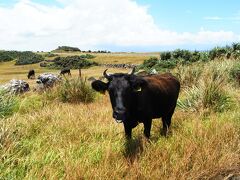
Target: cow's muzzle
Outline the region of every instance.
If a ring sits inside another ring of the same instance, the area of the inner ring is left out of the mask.
[[[126,114],[124,110],[114,110],[113,114],[113,118],[115,119],[117,123],[122,123],[126,117]]]

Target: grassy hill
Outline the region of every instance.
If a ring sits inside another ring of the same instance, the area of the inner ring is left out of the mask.
[[[213,61],[193,63],[189,65],[179,65],[170,71],[180,79],[182,87],[178,105],[172,120],[171,134],[167,138],[160,136],[161,120],[153,120],[150,143],[143,138],[143,125],[141,124],[133,130],[133,138],[130,142],[125,141],[123,126],[112,119],[112,111],[108,96],[98,94],[94,102],[86,104],[82,103],[64,103],[56,98],[56,89],[44,93],[30,92],[22,96],[18,97],[19,107],[11,116],[0,119],[0,177],[6,179],[117,179],[206,179],[226,176],[239,173],[240,163],[240,90],[236,79],[231,77],[231,72],[240,62],[239,60],[220,58]],[[0,63],[0,83],[4,83],[13,78],[25,79],[29,68],[34,68],[37,74],[49,71],[57,73],[59,71],[40,68],[39,64],[14,67],[14,62]],[[109,54],[97,54],[94,60],[101,63],[128,63],[139,64],[152,56],[156,57],[160,54],[136,53],[113,53]],[[83,77],[100,77],[105,67],[92,67],[82,71]],[[124,69],[109,69],[109,72],[128,72]],[[78,70],[72,70],[74,80],[78,75]],[[27,80],[31,86],[35,85],[35,80]],[[61,57],[67,54],[59,53]]]

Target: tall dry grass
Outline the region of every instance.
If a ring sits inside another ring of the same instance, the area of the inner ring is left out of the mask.
[[[134,131],[133,141],[126,142],[124,138],[122,125],[115,124],[111,117],[111,108],[106,96],[97,102],[87,105],[80,104],[76,105],[54,103],[45,107],[40,111],[20,115],[18,114],[1,122],[0,151],[1,160],[0,171],[0,176],[8,179],[25,178],[30,179],[34,178],[39,179],[57,179],[61,178],[68,179],[77,179],[81,178],[92,179],[134,179],[138,178],[143,179],[196,179],[205,177],[207,178],[226,171],[235,171],[239,164],[239,157],[240,142],[239,134],[240,127],[239,121],[240,113],[236,110],[219,114],[212,114],[207,117],[179,111],[176,112],[173,118],[172,133],[168,138],[160,137],[160,130],[161,124],[159,120],[155,120],[153,125],[151,141],[147,142],[143,137],[143,129],[142,125],[138,126]]]
[[[192,65],[198,75],[191,80],[187,76],[190,69],[182,67],[180,75],[185,74],[181,81],[187,82],[181,91],[180,99],[190,98],[187,93],[188,88],[200,87],[199,81],[205,82],[204,93],[199,93],[197,100],[210,96],[210,100],[214,99],[210,94],[216,91],[210,87],[211,83],[215,84],[220,95],[226,92],[231,98],[232,107],[223,111],[207,111],[209,107],[201,106],[201,110],[192,112],[189,107],[184,111],[177,106],[172,122],[171,133],[167,138],[160,136],[160,130],[162,125],[160,120],[154,120],[149,143],[143,136],[143,125],[141,124],[133,130],[133,140],[125,141],[123,126],[113,121],[111,106],[107,95],[102,95],[94,102],[86,104],[80,103],[76,104],[64,103],[54,100],[49,101],[41,97],[44,95],[27,95],[23,98],[20,110],[10,117],[0,121],[0,178],[5,179],[183,179],[207,179],[219,177],[226,177],[240,172],[240,102],[240,91],[228,77],[229,69],[235,62],[223,61],[200,64]],[[194,93],[198,93],[196,89],[191,89]],[[93,69],[99,71],[103,69]],[[221,75],[219,77],[213,74]]]

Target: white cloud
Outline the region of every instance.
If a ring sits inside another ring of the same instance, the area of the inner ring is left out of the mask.
[[[0,29],[0,49],[36,50],[50,50],[55,48],[60,45],[67,45],[76,46],[85,49],[91,49],[102,45],[130,47],[131,46],[152,46],[175,45],[198,44],[214,44],[224,42],[230,42],[239,40],[239,36],[230,31],[219,31],[215,32],[202,29],[195,33],[186,32],[182,33],[161,29],[155,24],[152,16],[148,14],[147,7],[138,5],[135,1],[131,0],[68,0],[57,0],[62,3],[64,7],[50,6],[34,3],[29,0],[21,0],[10,8],[0,7],[0,20],[1,24]]]

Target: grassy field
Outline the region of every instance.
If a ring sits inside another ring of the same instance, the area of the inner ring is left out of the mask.
[[[0,119],[0,179],[183,179],[211,179],[232,177],[240,174],[240,89],[236,82],[228,78],[229,70],[238,62],[227,60],[221,60],[204,63],[198,63],[188,66],[180,66],[171,71],[178,76],[182,84],[180,99],[182,103],[176,110],[173,119],[170,135],[166,138],[160,135],[161,121],[155,119],[152,127],[150,143],[143,136],[143,124],[138,125],[133,131],[133,138],[130,142],[125,140],[123,126],[112,119],[112,111],[108,96],[98,94],[95,102],[87,104],[79,103],[63,103],[58,100],[48,100],[45,95],[31,91],[20,97],[20,108],[10,117]],[[34,68],[37,74],[50,71],[55,73],[59,71],[40,68],[38,64],[25,66],[14,66],[14,62],[0,63],[0,83],[4,83],[13,78],[26,80],[29,68]],[[100,62],[117,63],[141,63],[144,59],[158,54],[109,54],[97,55],[96,60]],[[93,67],[82,71],[83,75],[88,77],[93,76],[97,77],[102,75],[104,67]],[[126,70],[108,69],[112,72],[121,71],[126,73]],[[78,70],[73,70],[73,76],[78,77]],[[31,86],[35,86],[35,80],[29,80]]]

